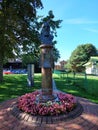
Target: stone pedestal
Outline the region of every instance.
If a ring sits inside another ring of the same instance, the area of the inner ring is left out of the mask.
[[[34,65],[32,64],[28,64],[28,69],[27,67],[28,73],[28,79],[27,77],[28,86],[30,87],[34,86]]]
[[[43,44],[40,46],[41,50],[41,64],[42,78],[42,88],[41,92],[42,92],[39,98],[40,102],[46,102],[52,100],[54,100],[56,98],[54,94],[53,96],[53,91],[52,76],[53,59],[52,50],[53,46],[51,45]]]

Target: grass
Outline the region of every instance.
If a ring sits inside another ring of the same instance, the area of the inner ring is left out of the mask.
[[[11,75],[6,75],[5,74],[3,83],[0,84],[0,102],[3,101],[13,98],[20,96],[26,93],[28,93],[40,88],[41,84],[40,86],[40,82],[39,77],[41,80],[40,76],[41,77],[40,75],[36,75],[34,80],[35,84],[34,87],[28,87],[27,80],[27,75],[22,75],[18,74],[20,75],[16,74],[17,75],[13,74],[9,74]]]
[[[87,76],[86,78],[84,74],[80,75],[82,74],[76,74],[75,78],[73,78],[73,74],[69,74],[68,77],[68,79],[66,75],[61,78],[59,77],[61,76],[55,76],[56,86],[57,84],[58,90],[59,88],[62,92],[63,91],[67,93],[70,93],[76,96],[78,96],[86,98],[92,101],[93,102],[98,103],[98,76]]]
[[[68,75],[68,78],[65,74],[63,77],[59,77],[59,76],[54,74],[53,76],[55,80],[57,88],[67,93],[70,93],[77,96],[84,97],[91,100],[93,102],[98,103],[98,95],[97,97],[98,91],[98,86],[97,88],[98,81],[98,77],[94,76],[87,76],[87,80],[84,79],[86,78],[82,75],[76,75],[76,76],[74,79],[72,74]],[[34,77],[34,86],[32,87],[28,87],[27,82],[27,75],[9,74],[11,75],[4,75],[4,80],[1,84],[0,82],[0,102],[10,99],[15,98],[24,94],[27,93],[34,91],[41,88],[41,74],[35,74]]]

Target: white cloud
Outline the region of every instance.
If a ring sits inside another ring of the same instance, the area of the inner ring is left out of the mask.
[[[69,24],[98,24],[98,21],[94,21],[82,18],[74,18],[72,19],[66,19],[65,18],[64,23]]]
[[[98,29],[88,28],[86,28],[82,29],[90,32],[98,33]]]

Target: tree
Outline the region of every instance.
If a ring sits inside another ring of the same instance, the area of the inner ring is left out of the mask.
[[[0,1],[0,83],[3,79],[3,64],[4,60],[8,57],[9,58],[13,57],[17,54],[18,55],[21,51],[21,49],[25,50],[27,47],[27,45],[29,45],[32,43],[36,42],[36,44],[39,44],[38,37],[38,32],[35,27],[36,23],[36,10],[43,7],[41,0],[4,0]],[[21,47],[22,45],[22,49]]]
[[[27,53],[21,55],[22,62],[25,67],[29,64],[35,64],[39,65],[40,63],[39,64],[40,58],[40,51],[39,47],[34,50],[31,49],[31,53],[30,51],[28,52],[27,50]],[[55,46],[56,42],[55,40],[53,43],[53,56],[54,62],[58,62],[57,61],[60,57],[60,55],[58,50]]]
[[[98,54],[97,48],[92,44],[85,44],[84,47],[85,51],[87,55],[87,62],[89,60],[91,56],[97,56]]]
[[[83,64],[84,64],[89,60],[90,56],[97,56],[97,50],[95,46],[91,44],[87,43],[89,44],[83,44],[78,46],[72,53],[69,60],[68,64],[70,64],[70,67],[72,71],[78,71],[79,72],[84,71],[84,69]]]
[[[40,44],[35,44],[34,42],[26,46],[25,50],[24,51],[24,55],[23,53],[22,58],[23,64],[26,64],[24,65],[31,63],[36,63],[37,61],[37,65],[38,64],[40,56],[40,50],[39,46],[41,43],[40,39],[38,43]],[[38,34],[40,38],[40,33],[39,29],[40,31],[44,22],[49,21],[49,22],[51,29],[52,32],[54,36],[57,36],[57,31],[56,31],[59,27],[60,29],[60,22],[61,24],[62,20],[54,20],[54,16],[55,17],[52,11],[51,10],[47,13],[49,14],[45,17],[41,16],[36,18],[39,20],[35,20],[40,22],[36,22],[36,29],[38,30],[39,34]],[[54,60],[56,63],[59,57],[60,59],[60,55],[58,49],[54,46],[58,43],[57,42],[55,39],[52,44],[53,44],[53,54]],[[23,60],[26,59],[28,60]]]
[[[54,62],[57,62],[60,57],[60,55],[59,51],[55,46],[54,44],[53,50],[53,54]],[[56,41],[55,40],[55,42],[56,42]]]

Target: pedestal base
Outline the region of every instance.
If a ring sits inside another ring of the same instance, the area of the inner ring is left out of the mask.
[[[52,95],[45,95],[39,94],[41,95],[37,96],[36,101],[38,103],[45,103],[49,101],[54,101],[58,100],[58,98],[56,94]]]

